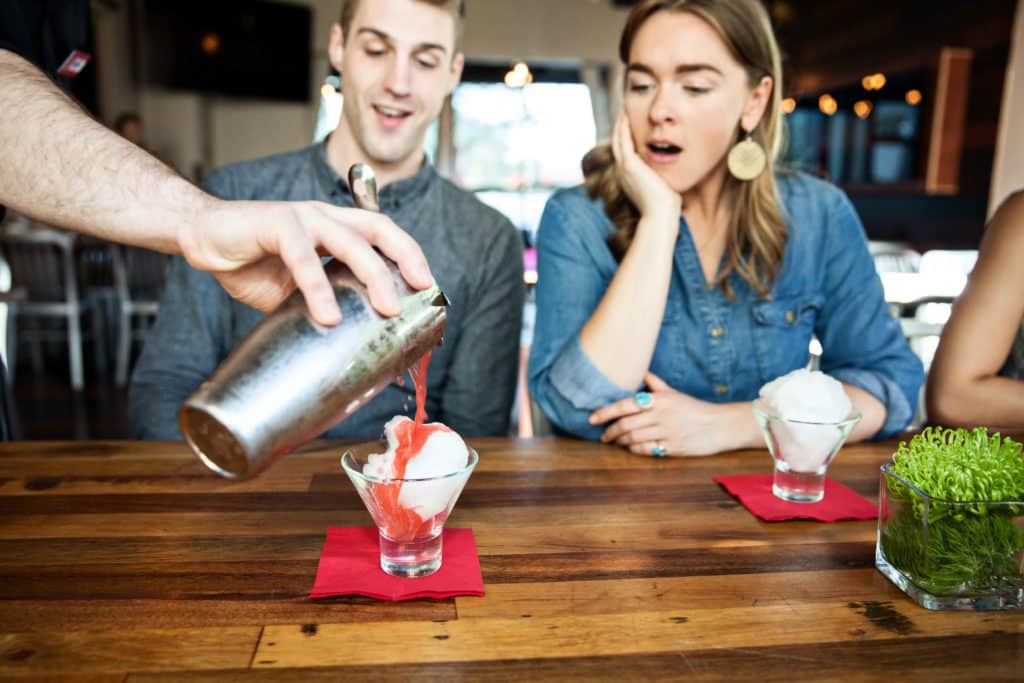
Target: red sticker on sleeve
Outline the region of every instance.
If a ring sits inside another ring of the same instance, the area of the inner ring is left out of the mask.
[[[57,73],[62,76],[73,78],[80,74],[91,59],[91,55],[85,52],[78,50],[73,50],[58,69]]]

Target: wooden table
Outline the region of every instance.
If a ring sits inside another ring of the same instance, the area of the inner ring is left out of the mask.
[[[1024,670],[1024,614],[931,612],[916,606],[874,569],[875,522],[760,523],[710,480],[717,473],[766,473],[771,465],[765,451],[683,460],[635,457],[610,447],[565,440],[475,440],[481,459],[449,523],[475,529],[487,596],[394,603],[358,598],[308,600],[326,527],[371,523],[338,464],[338,445],[321,445],[283,460],[257,480],[233,485],[206,472],[181,444],[124,442],[0,444],[0,674],[76,681],[227,680],[250,677],[263,681],[416,679],[560,680],[745,679],[1020,679]],[[847,446],[830,473],[875,500],[878,467],[893,451],[891,444]]]

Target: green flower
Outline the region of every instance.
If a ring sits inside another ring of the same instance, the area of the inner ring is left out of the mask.
[[[884,525],[880,537],[881,547],[888,561],[913,579],[918,585],[935,594],[955,594],[1022,585],[1021,570],[1017,559],[1024,544],[1024,532],[1014,518],[1024,513],[1024,505],[1004,505],[1008,502],[1024,501],[1024,461],[1021,444],[998,434],[989,435],[985,428],[959,429],[927,428],[907,442],[901,442],[893,457],[892,471],[932,498],[926,500],[897,478],[887,478],[888,493],[897,511]]]
[[[984,426],[969,430],[961,428],[954,430],[928,427],[908,442],[901,442],[893,457],[893,471],[932,497],[943,501],[981,503],[968,509],[980,515],[986,512],[985,502],[1024,501],[1024,460],[1021,456],[1022,444],[998,434],[989,435]]]

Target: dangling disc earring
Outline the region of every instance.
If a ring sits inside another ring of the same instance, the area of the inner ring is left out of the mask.
[[[747,133],[745,139],[735,144],[729,153],[727,160],[727,168],[736,179],[743,181],[750,181],[757,177],[766,169],[766,155],[762,146],[752,139],[751,134]]]

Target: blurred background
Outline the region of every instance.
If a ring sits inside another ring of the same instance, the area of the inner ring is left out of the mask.
[[[1024,18],[1016,0],[944,1],[766,0],[785,58],[786,164],[833,181],[849,194],[865,225],[893,313],[927,366],[952,303],[972,268],[987,216],[1006,195],[1024,185],[1024,135],[1018,121],[1024,120]],[[332,131],[343,104],[326,58],[327,38],[340,10],[340,0],[92,0],[91,63],[76,81],[74,94],[100,120],[129,135],[197,183],[217,166],[306,146]],[[630,0],[469,0],[464,36],[465,76],[428,136],[427,151],[441,172],[507,215],[523,234],[527,285],[536,283],[533,237],[544,203],[553,190],[581,182],[579,158],[607,134],[621,101],[622,70],[615,52]],[[128,438],[123,384],[158,305],[164,259],[151,253],[57,233],[38,241],[39,230],[12,217],[4,229],[3,249],[10,268],[0,272],[0,290],[13,290],[0,338],[6,341],[17,427],[23,438]],[[540,430],[525,399],[517,405],[515,430],[523,436]],[[524,358],[531,339],[532,302],[528,302],[523,333]]]

